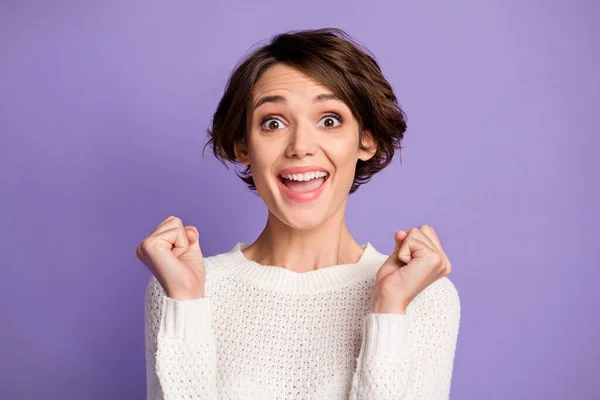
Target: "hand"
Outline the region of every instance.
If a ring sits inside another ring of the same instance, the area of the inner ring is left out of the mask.
[[[170,216],[157,226],[151,234],[140,243],[136,250],[136,257],[144,263],[157,279],[169,297],[176,300],[188,300],[204,297],[205,271],[203,256],[199,244],[199,232],[194,226],[184,226],[180,218]]]
[[[443,250],[440,242],[433,228],[428,225],[423,225],[419,228],[412,228],[408,232],[401,230],[396,232],[394,237],[396,244],[394,251],[377,272],[376,280],[371,299],[371,313],[394,313],[405,314],[408,304],[426,287],[437,280],[449,274],[451,270],[451,263]]]

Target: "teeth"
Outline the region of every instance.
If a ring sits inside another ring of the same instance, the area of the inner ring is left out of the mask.
[[[323,178],[327,176],[327,172],[321,171],[316,171],[312,172],[309,172],[301,174],[289,174],[281,175],[283,178],[291,180],[300,181],[308,181],[317,178]]]

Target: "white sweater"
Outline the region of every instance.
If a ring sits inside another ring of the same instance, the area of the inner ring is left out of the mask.
[[[280,267],[261,265],[246,258],[241,251],[247,244],[239,243],[227,253],[205,258],[206,275],[205,298],[181,301],[168,298],[157,280],[152,276],[147,288],[145,301],[146,339],[147,399],[378,399],[429,400],[448,399],[460,319],[460,302],[456,288],[446,276],[426,288],[408,305],[406,315],[370,313],[370,298],[377,270],[388,257],[380,253],[369,243],[364,245],[365,250],[358,263],[337,265],[299,274]]]

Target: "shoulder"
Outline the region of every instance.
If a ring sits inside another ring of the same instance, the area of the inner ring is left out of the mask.
[[[461,305],[458,291],[453,282],[446,276],[432,283],[416,296],[407,307],[407,314],[410,313],[415,316],[432,318],[437,316],[457,324],[460,319]]]
[[[446,276],[439,279],[431,284],[422,291],[417,297],[421,296],[425,298],[437,298],[454,301],[459,301],[459,297],[457,288],[448,276]]]

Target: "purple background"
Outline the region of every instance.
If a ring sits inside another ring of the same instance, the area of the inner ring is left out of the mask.
[[[393,231],[428,224],[435,226],[454,267],[450,276],[461,296],[462,316],[452,384],[453,399],[598,399],[600,354],[598,165],[591,162],[598,153],[598,108],[600,104],[599,3],[591,1],[384,2],[344,1],[222,1],[211,5],[188,1],[3,1],[0,12],[0,399],[142,399],[145,392],[143,294],[151,273],[135,258],[135,247],[162,220],[173,213],[199,229],[205,255],[229,251],[237,241],[251,242],[262,229],[267,212],[260,198],[250,193],[236,176],[203,150],[206,129],[232,67],[253,44],[285,30],[333,26],[343,28],[374,52],[408,114],[408,127],[402,156],[350,198],[346,219],[358,242],[369,241],[386,254],[393,249]]]

